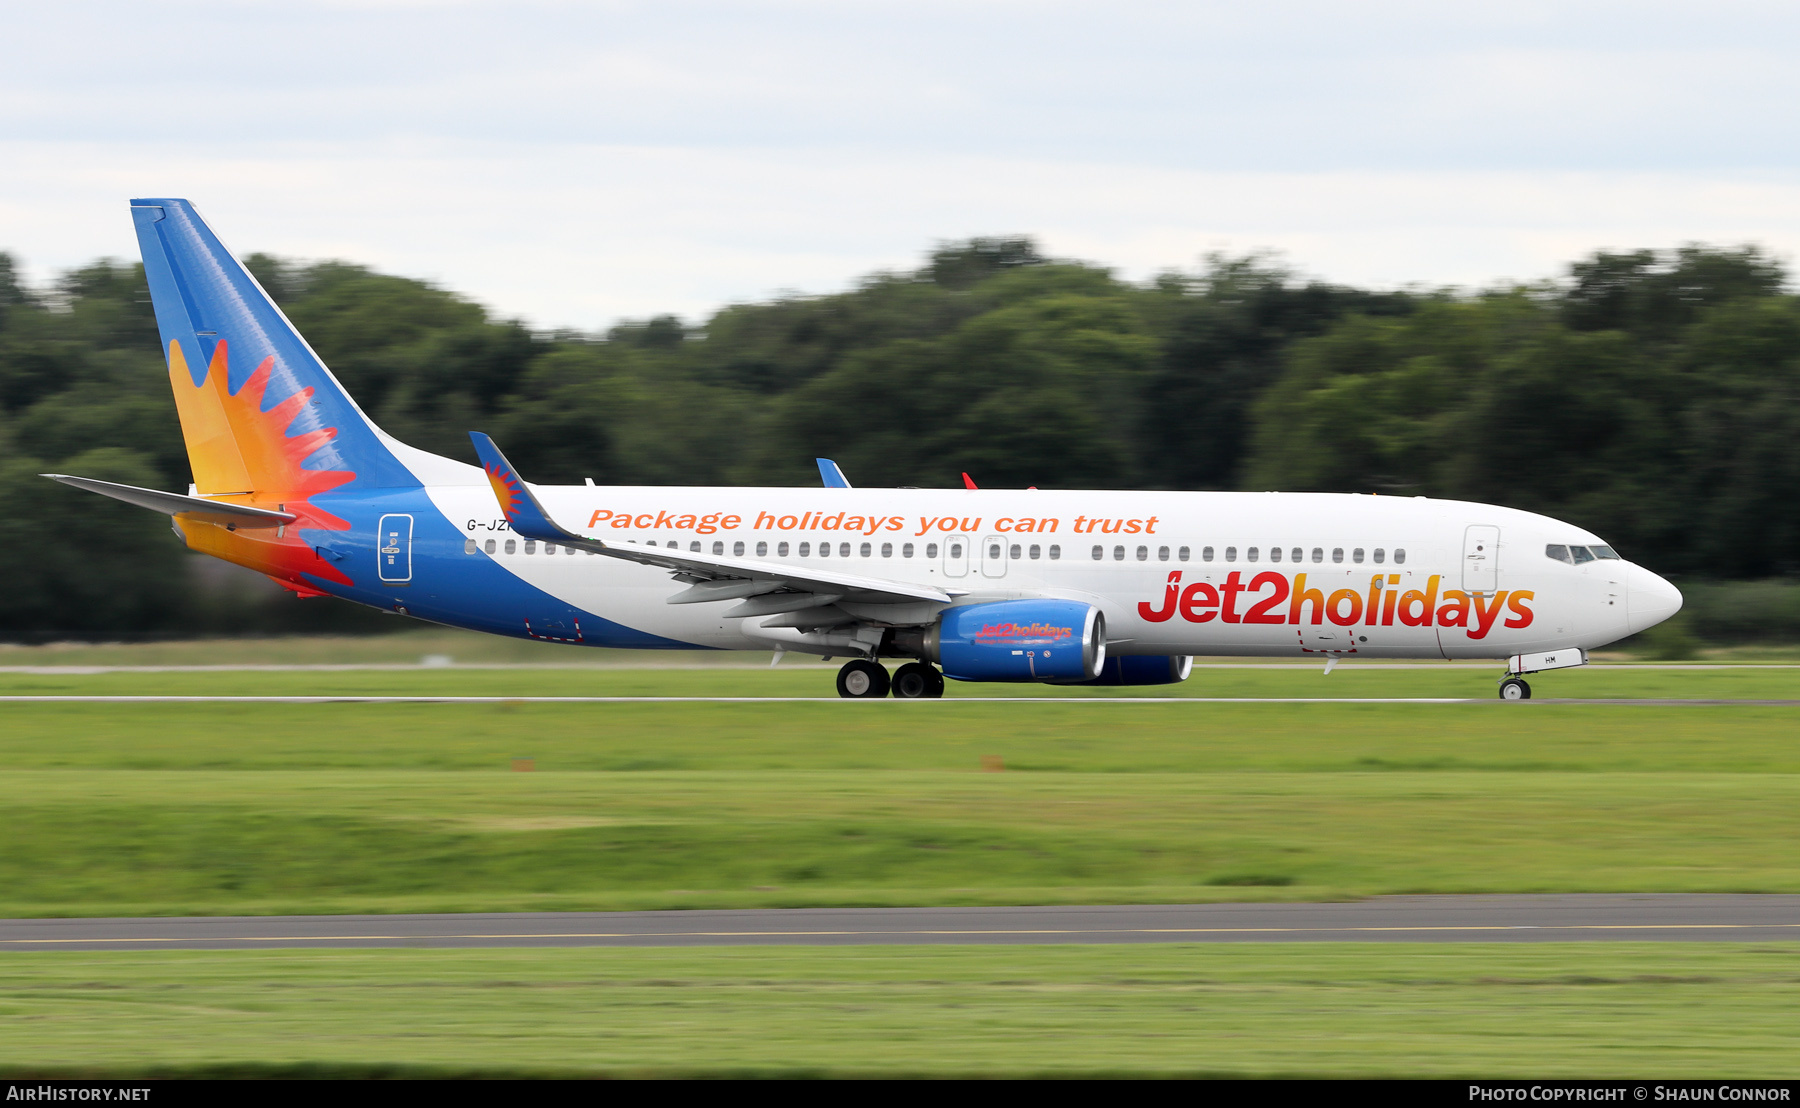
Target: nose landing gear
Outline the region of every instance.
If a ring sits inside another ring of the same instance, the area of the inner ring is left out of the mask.
[[[1520,677],[1507,677],[1500,682],[1498,694],[1501,699],[1511,701],[1531,699],[1531,690],[1529,684]]]

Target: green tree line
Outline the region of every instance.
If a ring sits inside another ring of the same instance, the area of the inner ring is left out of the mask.
[[[1761,579],[1799,572],[1800,299],[1785,292],[1785,271],[1757,248],[1600,253],[1573,264],[1564,280],[1482,292],[1364,290],[1299,279],[1265,257],[1214,258],[1204,267],[1134,284],[1096,265],[1047,258],[1027,239],[979,239],[940,246],[915,271],[876,273],[842,293],[730,305],[698,324],[667,316],[623,323],[604,334],[534,332],[440,287],[351,265],[250,256],[247,264],[369,413],[392,434],[424,448],[472,461],[466,431],[490,430],[532,480],[636,484],[814,484],[814,456],[835,457],[858,485],[956,486],[965,470],[985,486],[1319,490],[1468,498],[1546,512],[1602,533],[1628,556],[1674,575]],[[0,483],[12,508],[0,522],[0,639],[363,626],[382,622],[329,603],[280,603],[198,575],[163,518],[38,479],[54,470],[179,490],[190,480],[141,267],[105,259],[32,289],[0,253]]]

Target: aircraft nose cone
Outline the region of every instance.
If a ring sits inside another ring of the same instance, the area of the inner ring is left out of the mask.
[[[1627,576],[1627,622],[1630,633],[1637,633],[1671,618],[1679,611],[1683,603],[1683,596],[1676,587],[1658,575],[1632,563]]]

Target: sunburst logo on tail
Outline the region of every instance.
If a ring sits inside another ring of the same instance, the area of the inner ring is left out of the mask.
[[[519,511],[525,500],[525,490],[519,478],[509,470],[490,464],[485,464],[484,470],[509,523],[516,523]]]
[[[203,378],[196,384],[178,341],[171,341],[169,355],[171,382],[198,492],[224,500],[287,511],[299,517],[284,527],[231,529],[218,525],[178,519],[191,547],[258,570],[286,583],[306,584],[303,574],[350,586],[354,582],[304,535],[307,530],[349,531],[350,523],[312,504],[310,499],[356,479],[354,471],[306,468],[304,463],[337,436],[335,427],[288,434],[291,427],[309,402],[314,390],[304,387],[265,410],[264,405],[274,368],[274,357],[266,358],[235,393],[228,391],[227,342],[218,342]]]

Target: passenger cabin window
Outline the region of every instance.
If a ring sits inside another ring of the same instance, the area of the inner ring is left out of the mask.
[[[839,556],[845,558],[851,557],[851,544],[846,542],[839,545]]]
[[[504,552],[509,555],[516,553],[516,541],[512,539],[507,539],[504,545]]]
[[[487,554],[491,555],[496,552],[496,540],[490,538],[485,541],[484,549]]]
[[[963,557],[963,544],[959,541],[951,541],[948,545],[948,557],[958,559]]]
[[[476,553],[478,548],[476,540],[472,538],[466,538],[464,549],[465,554],[471,555]]]
[[[1158,548],[1158,560],[1164,562],[1170,561],[1170,548],[1166,546],[1162,546]]]
[[[790,544],[784,541],[779,543],[777,547],[777,556],[785,558],[789,556],[790,548]]]
[[[1202,561],[1211,563],[1214,559],[1214,548],[1210,546],[1205,546],[1202,551]]]
[[[734,556],[743,556],[745,552],[745,544],[741,540],[734,543],[732,552]]]
[[[765,541],[759,541],[755,549],[756,556],[763,557],[767,555],[768,551],[768,543]]]
[[[1574,564],[1579,565],[1595,560],[1593,555],[1587,547],[1583,546],[1571,546],[1570,551],[1573,557]]]
[[[1324,559],[1324,553],[1323,548],[1313,548],[1311,559],[1314,564],[1322,563]]]
[[[1001,544],[997,543],[990,543],[987,556],[990,561],[999,561],[1001,554]]]
[[[914,555],[914,544],[910,543],[904,543],[901,549],[902,558],[911,559]]]
[[[868,558],[872,556],[872,544],[865,542],[860,545],[859,555],[864,558]]]
[[[1059,545],[1054,544],[1048,547],[1048,555],[1051,560],[1060,560],[1061,549]]]
[[[1297,547],[1291,549],[1290,556],[1290,560],[1294,562],[1299,562],[1303,560],[1303,549]]]
[[[701,543],[696,540],[690,542],[689,548],[690,552],[701,552]]]
[[[1333,548],[1331,556],[1331,559],[1334,564],[1341,564],[1344,559],[1344,548]]]
[[[882,558],[891,558],[893,555],[893,545],[891,542],[882,544],[881,551]]]
[[[524,543],[524,553],[528,555],[536,554],[536,541],[528,539]]]
[[[1029,548],[1028,555],[1031,560],[1039,560],[1041,555],[1041,547],[1037,544],[1032,544]]]
[[[1364,561],[1364,552],[1363,548],[1354,548],[1352,551],[1352,562],[1355,564],[1362,564]]]
[[[1256,563],[1259,559],[1259,548],[1255,547],[1247,548],[1246,555],[1246,562]]]
[[[798,556],[803,557],[808,557],[811,553],[811,545],[807,542],[802,542],[798,544]]]
[[[1010,559],[1016,561],[1020,559],[1022,555],[1022,547],[1018,544],[1011,544],[1009,554]]]
[[[1282,548],[1276,547],[1270,549],[1270,562],[1278,563],[1282,561],[1283,553]]]
[[[1136,560],[1141,562],[1148,560],[1149,551],[1147,546],[1138,546],[1136,549]]]
[[[1373,551],[1373,562],[1376,564],[1383,564],[1385,560],[1385,552],[1384,548],[1375,548]]]
[[[1182,562],[1188,562],[1190,559],[1190,548],[1186,546],[1181,546],[1178,551],[1178,560]]]
[[[558,549],[553,544],[546,543],[542,552],[546,555],[554,555]]]
[[[935,543],[930,543],[926,545],[925,554],[925,558],[935,560],[938,556],[939,545]]]
[[[1227,546],[1224,552],[1224,562],[1231,563],[1236,561],[1238,552],[1236,546]]]
[[[1113,557],[1115,561],[1123,561],[1125,558],[1125,548],[1122,546],[1115,546],[1113,552]]]
[[[1406,563],[1406,553],[1404,549],[1400,548],[1396,548],[1394,552],[1394,563],[1397,565]]]
[[[1091,555],[1092,559],[1098,561],[1104,559],[1104,547],[1097,545],[1092,547]]]

